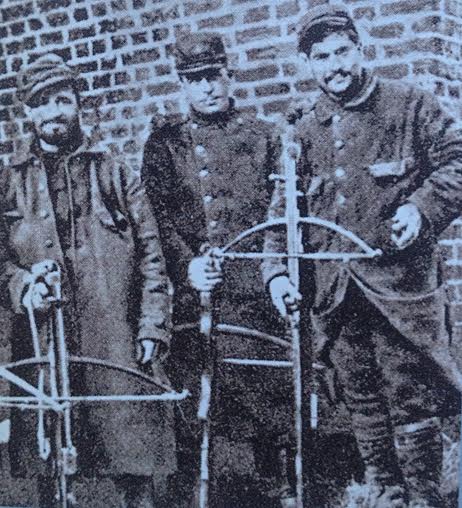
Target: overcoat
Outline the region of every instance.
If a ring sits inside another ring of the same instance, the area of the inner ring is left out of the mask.
[[[348,263],[321,261],[315,263],[314,274],[315,298],[312,314],[317,352],[322,352],[332,338],[328,330],[331,315],[343,300],[349,283],[354,282],[400,334],[427,352],[440,351],[443,357],[449,346],[445,301],[437,239],[439,234],[460,214],[462,202],[462,130],[455,120],[443,110],[436,99],[428,93],[409,85],[382,82],[373,76],[367,76],[358,95],[347,104],[341,105],[323,93],[309,113],[298,124],[297,135],[302,149],[297,171],[302,197],[299,202],[306,213],[336,223],[353,232],[375,249],[381,249],[382,255],[373,259],[352,261]],[[417,240],[404,250],[398,250],[391,241],[392,219],[399,206],[407,203],[415,203],[423,218],[423,225]],[[303,247],[306,252],[315,251],[350,252],[360,250],[351,241],[327,229],[313,226],[304,234]],[[284,264],[277,261],[268,261],[263,264],[265,282],[286,271]],[[268,233],[266,247],[268,251],[281,251],[284,239],[277,233]],[[283,202],[282,187],[278,187],[273,197],[270,215],[280,216]]]
[[[62,271],[66,341],[70,354],[103,360],[136,369],[135,341],[145,338],[156,339],[169,345],[170,329],[168,283],[157,227],[137,174],[120,162],[83,140],[81,145],[66,155],[56,170],[47,170],[35,142],[19,151],[14,161],[1,173],[2,255],[1,279],[4,302],[14,313],[11,339],[13,360],[32,357],[33,351],[29,322],[21,302],[25,284],[23,277],[34,263],[47,259],[57,261]],[[73,411],[78,458],[84,474],[109,475],[131,474],[146,475],[171,471],[175,465],[170,404],[136,402],[82,404]],[[71,393],[76,394],[137,394],[158,392],[157,388],[138,381],[126,374],[108,368],[71,365]],[[35,471],[34,464],[38,464],[36,437],[37,421],[34,414],[13,413],[11,446],[13,471],[24,477]],[[57,206],[62,206],[68,216],[68,228],[57,227]],[[49,321],[37,314],[43,349]],[[22,375],[36,383],[37,372],[21,371]],[[52,201],[50,181],[58,195],[57,201]]]
[[[200,315],[198,294],[187,281],[188,266],[193,257],[203,255],[209,247],[223,247],[240,233],[265,220],[273,185],[268,176],[278,171],[280,153],[278,140],[271,125],[246,112],[240,112],[232,106],[226,113],[206,116],[192,111],[189,117],[168,118],[153,124],[152,133],[146,145],[142,177],[159,224],[169,275],[174,287],[173,320],[177,327],[198,323]],[[217,377],[224,386],[218,407],[222,414],[222,425],[238,438],[248,436],[257,424],[260,429],[291,426],[287,415],[287,400],[290,395],[290,377],[279,369],[240,367],[225,366],[219,362],[219,370],[225,374]],[[257,260],[238,260],[224,262],[223,284],[215,291],[215,322],[243,326],[278,335],[281,331],[281,324],[264,289]],[[265,341],[233,336],[216,336],[220,360],[224,357],[264,359],[286,359],[286,351]],[[246,252],[262,252],[264,235],[254,235],[234,249]],[[197,348],[198,353],[188,371],[201,365],[200,350],[194,342],[201,339],[191,334],[182,346],[183,352]],[[183,372],[184,380],[188,379],[189,372]]]

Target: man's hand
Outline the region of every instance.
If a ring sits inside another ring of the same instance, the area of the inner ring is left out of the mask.
[[[400,250],[409,246],[418,236],[422,226],[422,218],[417,206],[411,203],[407,203],[398,208],[392,220],[393,221],[391,239]]]
[[[189,264],[188,273],[190,284],[198,291],[212,291],[222,280],[222,273],[220,260],[210,255],[205,255],[203,256],[194,258]]]
[[[43,261],[32,265],[30,273],[26,281],[28,285],[28,289],[24,295],[22,302],[25,307],[31,307],[35,310],[46,312],[49,308],[53,299],[51,292],[51,286],[58,271],[58,266],[53,260],[45,260]]]
[[[277,276],[271,280],[269,288],[272,301],[282,317],[287,317],[287,310],[292,311],[296,309],[302,297],[300,293],[296,289],[287,276]]]
[[[160,342],[155,340],[149,339],[142,339],[137,345],[137,360],[140,365],[145,365],[157,359],[159,354],[160,346]]]

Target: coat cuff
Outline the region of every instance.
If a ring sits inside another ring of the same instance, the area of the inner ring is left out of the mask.
[[[430,227],[433,233],[437,235],[443,231],[448,225],[446,214],[438,205],[428,194],[423,187],[414,192],[406,201],[415,205],[424,219]]]
[[[22,302],[24,295],[30,282],[29,280],[30,274],[27,270],[17,268],[11,277],[8,284],[9,296],[10,294],[11,307],[14,313],[19,314],[24,314],[24,308]]]
[[[262,270],[263,279],[264,283],[267,288],[272,280],[278,276],[287,276],[288,274],[287,268],[285,264],[281,263],[274,264],[273,263],[269,264],[264,264]]]

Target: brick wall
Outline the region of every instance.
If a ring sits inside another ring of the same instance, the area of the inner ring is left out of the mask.
[[[7,161],[21,137],[31,130],[23,120],[21,108],[15,101],[15,75],[19,68],[44,52],[55,51],[79,68],[88,81],[88,89],[84,94],[84,123],[89,132],[112,150],[123,153],[138,167],[143,144],[147,136],[151,114],[185,110],[171,60],[172,45],[179,31],[214,30],[221,32],[225,37],[235,78],[234,93],[240,106],[257,109],[260,115],[271,117],[285,109],[294,97],[314,97],[316,89],[304,61],[295,51],[294,26],[309,5],[323,1],[295,0],[3,0],[0,10],[0,160]],[[408,79],[431,90],[456,112],[461,113],[462,0],[345,0],[361,30],[367,62],[382,76],[391,79]],[[448,285],[453,303],[454,319],[462,331],[462,227],[462,221],[456,221],[441,243],[447,255]]]

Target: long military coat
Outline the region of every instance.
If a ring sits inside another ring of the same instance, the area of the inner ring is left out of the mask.
[[[19,152],[14,163],[2,172],[1,194],[3,254],[5,259],[1,275],[4,295],[10,295],[6,305],[14,312],[13,332],[11,337],[13,360],[34,356],[28,319],[20,302],[24,287],[23,277],[33,264],[49,258],[58,262],[62,270],[66,340],[71,354],[101,359],[136,369],[135,350],[136,341],[145,338],[161,340],[168,346],[170,333],[168,283],[156,224],[137,175],[122,164],[85,142],[64,159],[65,172],[53,174],[45,169],[36,147],[27,147]],[[77,449],[83,473],[102,475],[132,474],[147,475],[169,471],[174,467],[174,445],[170,420],[172,408],[165,404],[137,403],[82,404],[74,410]],[[140,394],[157,389],[137,382],[126,374],[102,368],[72,366],[71,393],[76,394]],[[13,418],[11,446],[13,470],[19,475],[34,473],[37,456],[36,431],[37,419],[29,413],[22,412]],[[61,179],[53,185],[66,200],[69,211],[69,229],[59,231],[50,190],[50,178]],[[38,322],[42,339],[46,336],[48,320],[38,316]],[[35,384],[37,373],[20,372]]]
[[[164,120],[162,125],[153,124],[153,131],[146,145],[142,177],[146,183],[147,192],[158,220],[167,262],[168,274],[174,285],[174,322],[177,327],[198,322],[200,314],[198,294],[188,282],[187,272],[190,261],[195,257],[205,253],[210,246],[223,247],[243,231],[265,220],[272,189],[268,176],[278,171],[279,150],[272,126],[247,113],[241,113],[232,107],[227,113],[205,117],[193,112],[189,118]],[[223,397],[219,405],[223,410],[223,424],[230,427],[235,435],[241,437],[253,431],[252,419],[271,427],[279,419],[273,415],[281,410],[280,424],[284,413],[290,379],[285,373],[246,367],[221,367],[225,371]],[[224,266],[224,283],[215,292],[215,322],[238,325],[276,334],[280,333],[280,323],[262,284],[258,261],[227,261]],[[285,359],[285,351],[264,342],[235,336],[218,336],[219,357],[274,359]],[[261,252],[263,247],[263,235],[252,237],[236,248],[242,251]],[[197,335],[190,334],[189,341],[182,345],[183,350],[194,349]],[[202,365],[199,353],[190,369]],[[187,383],[188,372],[183,372],[184,378]],[[285,427],[291,421],[285,417]]]
[[[381,249],[384,255],[371,260],[352,261],[348,264],[322,261],[315,264],[315,300],[312,314],[319,352],[330,338],[327,328],[332,311],[342,302],[349,282],[353,279],[367,297],[402,335],[427,351],[435,350],[444,357],[448,347],[448,335],[446,327],[445,298],[440,273],[437,237],[461,212],[462,198],[462,131],[431,95],[410,86],[381,82],[369,76],[357,97],[342,107],[323,93],[310,113],[301,120],[298,126],[298,136],[302,147],[298,170],[302,195],[301,204],[307,213],[336,223],[355,233],[372,247]],[[398,207],[406,203],[414,203],[423,216],[423,227],[417,240],[404,250],[399,250],[390,242],[392,219]],[[325,229],[314,227],[307,232],[303,242],[305,251],[353,251],[358,250],[350,241]],[[287,269],[281,262],[271,261],[262,265],[266,282]],[[272,251],[281,250],[284,239],[271,232],[267,238],[267,250]],[[282,187],[273,196],[271,215],[280,215],[283,204]]]

